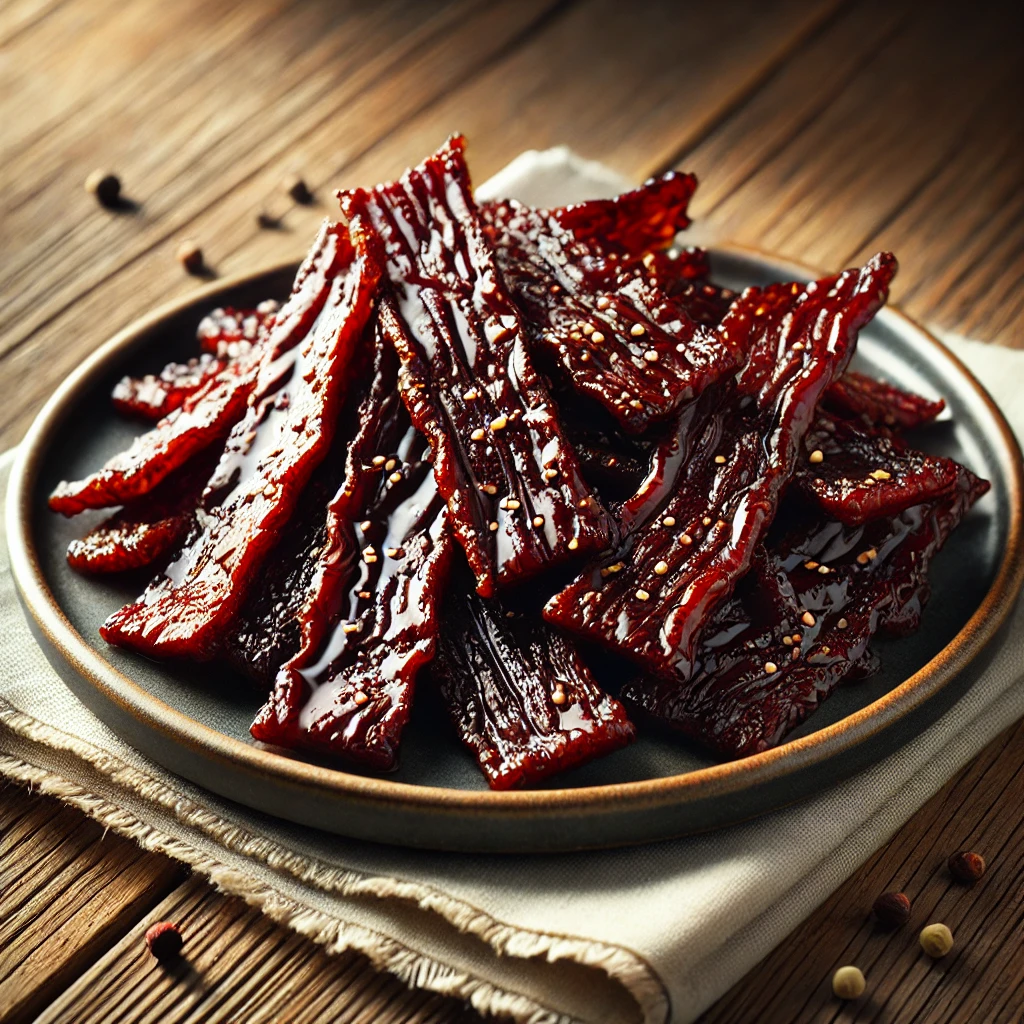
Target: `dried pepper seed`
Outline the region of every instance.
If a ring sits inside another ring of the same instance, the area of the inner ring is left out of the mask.
[[[179,244],[176,253],[177,260],[189,274],[198,275],[203,271],[205,265],[204,256],[202,250],[196,241],[191,239],[186,239]]]
[[[859,968],[850,965],[841,967],[833,975],[832,984],[833,992],[839,999],[846,1000],[858,999],[866,989],[866,982],[863,974]]]
[[[120,179],[115,174],[102,170],[95,170],[88,175],[85,182],[85,188],[88,193],[92,194],[101,205],[107,208],[114,208],[120,199],[121,185]]]
[[[926,926],[921,932],[919,938],[920,944],[925,953],[934,959],[942,958],[950,952],[954,944],[953,936],[947,925],[940,923],[933,923]]]
[[[983,857],[979,854],[969,851],[960,851],[949,858],[948,865],[949,870],[954,879],[964,884],[972,885],[980,879],[986,870],[986,865]]]
[[[886,892],[877,897],[872,908],[875,916],[879,922],[887,927],[894,928],[901,927],[910,919],[911,903],[908,897],[900,892]]]
[[[145,933],[145,942],[151,954],[159,961],[165,961],[173,959],[180,953],[183,941],[179,926],[175,923],[168,921],[161,921],[152,925]]]

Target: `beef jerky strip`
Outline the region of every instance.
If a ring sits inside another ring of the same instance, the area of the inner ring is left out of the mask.
[[[59,484],[49,499],[50,508],[70,517],[86,509],[119,505],[143,495],[198,452],[224,438],[244,414],[259,372],[260,358],[251,359],[242,374],[233,369],[219,373],[149,431],[136,439],[129,449],[114,456],[101,469],[84,480]],[[336,274],[351,258],[351,249],[345,229],[326,222],[306,259],[299,269],[290,298],[277,316],[266,346],[268,351],[281,354],[303,339],[323,306]]]
[[[607,259],[596,247],[577,240],[548,213],[508,201],[489,207],[487,221],[500,269],[526,317],[533,342],[554,361],[572,387],[604,408],[628,433],[637,434],[670,416],[716,380],[736,370],[739,354],[720,343],[713,333],[694,322],[677,301],[671,298],[640,260]]]
[[[734,598],[716,612],[700,644],[696,671],[690,681],[636,680],[625,685],[623,697],[728,758],[742,757],[774,747],[827,697],[841,680],[870,671],[869,639],[880,628],[905,630],[917,624],[928,593],[927,573],[932,558],[988,485],[960,467],[956,492],[934,503],[915,506],[894,517],[851,528],[822,518],[759,554],[756,570],[742,581]]]
[[[718,330],[751,355],[734,383],[722,386],[723,399],[680,467],[673,484],[653,489],[651,503],[670,493],[653,514],[642,497],[635,513],[646,520],[622,551],[581,576],[549,602],[544,615],[561,626],[624,653],[657,674],[686,676],[692,667],[698,637],[714,608],[729,597],[738,579],[745,574],[774,517],[780,496],[796,467],[804,438],[822,392],[844,369],[853,352],[858,332],[885,300],[896,265],[891,254],[879,254],[863,268],[808,285],[773,285],[763,290],[749,289],[735,302]]]
[[[819,413],[804,442],[805,454],[793,481],[828,515],[848,525],[858,525],[874,518],[890,516],[914,505],[932,501],[952,493],[958,484],[960,467],[952,459],[930,455],[896,444],[887,436],[877,433],[870,434],[848,421]]]
[[[341,195],[355,243],[383,263],[390,283],[381,300],[380,323],[400,356],[399,386],[413,422],[429,439],[436,455],[434,468],[439,490],[449,506],[451,526],[476,577],[478,590],[485,596],[608,545],[614,525],[583,480],[575,454],[563,434],[545,382],[532,364],[519,311],[510,299],[483,232],[471,191],[460,138],[453,138],[421,166],[407,172],[399,182]]]
[[[635,739],[635,729],[619,703],[601,690],[573,646],[536,616],[506,612],[499,603],[481,599],[468,585],[455,588],[448,600],[433,674],[462,742],[472,752],[491,789],[502,790],[530,785],[623,747]]]
[[[204,350],[201,354],[185,363],[170,363],[158,375],[148,374],[141,377],[124,376],[114,388],[111,396],[114,406],[122,413],[156,421],[166,416],[218,374],[230,367],[236,372],[243,372],[253,345],[266,336],[279,304],[268,300],[253,310],[216,309],[201,321],[197,333]]]
[[[859,419],[868,427],[886,427],[904,430],[915,428],[935,419],[945,407],[943,399],[931,400],[855,371],[848,371],[828,389],[824,397],[825,407],[842,415]]]
[[[698,183],[694,175],[672,171],[660,177],[650,179],[638,188],[626,192],[614,199],[589,200],[551,211],[558,224],[580,241],[595,244],[603,253],[631,257],[640,257],[653,250],[662,249],[671,245],[676,235],[691,224],[686,210]]]
[[[712,328],[716,327],[723,319],[736,296],[734,292],[710,282],[710,266],[707,255],[702,249],[690,247],[679,251],[672,250],[651,253],[643,258],[643,263],[651,280],[678,303],[695,323]]]
[[[168,476],[153,490],[132,502],[81,539],[73,540],[68,547],[67,558],[72,568],[83,573],[105,574],[136,569],[152,564],[169,555],[184,542],[195,522],[195,513],[206,483],[219,458],[221,446],[213,446]]]
[[[289,519],[311,473],[330,447],[353,355],[371,310],[377,280],[374,270],[360,257],[331,280],[330,294],[302,344],[283,352],[268,345],[246,414],[233,429],[217,469],[209,481],[199,515],[201,530],[137,601],[112,614],[100,631],[107,641],[153,655],[211,658],[255,575]]]
[[[252,735],[264,743],[315,750],[374,770],[394,768],[401,734],[408,718],[415,679],[420,668],[433,657],[439,622],[440,599],[454,549],[445,504],[438,493],[425,439],[413,428],[395,387],[395,359],[388,343],[386,360],[378,360],[374,384],[360,411],[360,428],[349,454],[345,483],[328,509],[330,541],[320,559],[345,566],[321,588],[305,617],[301,650],[279,670],[274,690],[251,727]],[[337,551],[362,550],[356,566],[337,560]]]

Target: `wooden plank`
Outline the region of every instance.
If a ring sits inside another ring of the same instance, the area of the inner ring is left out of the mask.
[[[52,251],[35,244],[17,272],[36,300],[13,291],[20,313],[12,313],[0,338],[5,370],[27,384],[0,415],[1,444],[21,435],[31,412],[83,355],[124,322],[189,284],[173,261],[173,251],[185,230],[203,241],[214,266],[224,274],[302,251],[328,206],[291,209],[282,231],[258,231],[252,215],[289,167],[299,166],[327,203],[328,185],[377,180],[418,159],[457,126],[471,135],[475,173],[485,177],[524,147],[565,141],[640,177],[732,105],[800,40],[833,14],[837,0],[781,0],[769,6],[752,0],[700,10],[641,6],[636,12],[606,0],[554,11],[538,0],[531,4],[486,5],[389,64],[356,90],[349,81],[341,103],[338,84],[271,133],[269,121],[231,137],[230,160],[217,147],[189,170],[176,161],[176,175],[143,208],[143,218],[113,217],[91,208],[71,241]],[[160,151],[173,152],[177,143],[196,154],[187,134],[197,128],[192,115],[175,124],[169,116],[161,120]],[[47,225],[70,206],[66,194],[47,186],[48,218],[38,206],[25,222]],[[145,152],[153,129],[128,119],[118,132],[137,135],[131,157],[147,168]],[[601,91],[579,68],[601,68]],[[75,166],[81,177],[97,158],[94,151]],[[704,41],[709,35],[723,43],[712,57]],[[63,149],[47,158],[59,163]]]
[[[426,1024],[430,1021],[464,1024],[480,1020],[454,1000],[407,988],[395,978],[372,970],[363,956],[353,953],[331,956],[310,941],[273,923],[240,900],[219,895],[197,878],[177,888],[59,998],[38,1017],[37,1024],[101,1024],[115,1018],[123,1023],[156,1020],[166,1024],[200,1021],[263,1024],[286,1020],[291,1024],[316,1024],[321,1021]],[[176,966],[162,967],[148,954],[143,939],[146,927],[161,919],[178,922],[186,939],[182,960]]]
[[[805,1022],[830,1020],[913,1021],[917,1024],[951,1024],[962,1021],[1019,1023],[1024,1000],[1024,943],[1020,942],[1024,907],[1024,785],[1024,722],[994,740],[976,759],[938,793],[879,851],[783,942],[700,1019],[703,1024],[743,1024],[752,1020]],[[879,893],[893,890],[906,892],[913,902],[911,922],[894,933],[882,930],[870,916],[871,903]],[[978,851],[988,860],[987,874],[974,888],[967,888],[951,880],[945,862],[949,855],[964,848]],[[840,965],[859,965],[867,979],[867,994],[844,1009],[831,993],[831,975]],[[944,921],[954,933],[954,952],[935,962],[921,952],[916,935],[926,923]]]
[[[103,828],[76,811],[4,783],[0,791],[0,1020],[12,1024],[30,1019],[185,877],[184,868],[166,858],[145,852],[128,840],[105,834]]]
[[[697,216],[706,218],[704,237],[733,240],[827,267],[840,267],[882,246],[892,246],[902,261],[893,297],[912,296],[911,311],[949,328],[973,331],[988,339],[1021,344],[1017,284],[1024,269],[1024,226],[1014,207],[1024,182],[1019,141],[1022,122],[1015,80],[1022,55],[1018,13],[979,10],[966,20],[955,4],[900,5],[897,13],[870,2],[858,4],[790,60],[751,101],[678,161],[706,179],[693,205]],[[929,285],[943,270],[959,283],[953,292]],[[981,232],[1000,236],[1004,246],[998,255],[976,236]],[[938,195],[953,186],[945,206],[936,204]]]

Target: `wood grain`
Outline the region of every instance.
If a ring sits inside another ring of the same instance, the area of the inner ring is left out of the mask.
[[[224,1022],[314,1024],[323,1021],[374,1024],[439,1021],[461,1024],[480,1019],[452,1000],[409,989],[393,977],[372,971],[364,957],[351,953],[331,957],[308,939],[279,927],[240,900],[218,895],[199,880],[189,880],[161,902],[95,965],[39,1016],[36,1024],[103,1024],[111,1020],[158,1020],[165,1024],[192,1022]],[[144,942],[145,929],[160,919],[178,923],[186,940],[180,961],[162,967],[149,955]]]
[[[48,799],[37,798],[4,783],[0,787],[0,1020],[10,1024],[31,1019],[38,1011],[136,923],[158,901],[177,886],[186,873],[181,866],[161,856],[145,853],[131,841],[105,834],[103,828],[80,813]]]
[[[697,231],[835,267],[887,246],[902,259],[896,299],[921,319],[1000,343],[1024,345],[1024,173],[1021,11],[1005,4],[887,3],[882,0],[742,0],[702,5],[602,0],[384,0],[249,0],[244,6],[224,0],[8,0],[0,8],[0,284],[5,315],[0,325],[0,447],[14,442],[58,381],[111,333],[159,303],[194,287],[172,258],[182,237],[196,237],[215,273],[230,273],[302,253],[338,187],[392,176],[456,129],[468,133],[473,170],[480,181],[522,149],[565,143],[637,179],[673,165],[698,171]],[[159,859],[101,831],[81,814],[9,788],[0,788],[0,1019],[59,1021],[378,1021],[411,1024],[478,1019],[450,1001],[407,990],[354,955],[332,956]],[[706,1017],[706,1021],[1017,1021],[1024,1003],[1022,823],[1024,732],[1020,726],[996,741]],[[140,942],[146,923],[167,915],[188,925],[187,961],[171,972],[156,966]],[[894,934],[880,933],[865,915],[874,894],[897,885],[914,896],[914,927]],[[118,214],[102,210],[82,192],[82,180],[98,165],[118,171],[135,206]],[[962,844],[986,853],[992,870],[974,891],[950,884],[942,864]],[[935,965],[917,952],[915,929],[934,916],[947,921],[958,938],[954,954]],[[830,996],[830,973],[842,962],[858,962],[869,978],[866,999],[844,1008]],[[317,193],[313,206],[294,206],[281,195],[281,180],[299,170]],[[254,215],[263,207],[281,218],[278,230],[259,230]]]
[[[1024,1016],[1024,823],[1024,723],[1019,723],[992,742],[974,761],[937,793],[897,835],[867,862],[784,942],[701,1018],[701,1024],[745,1024],[750,1021],[820,1021],[952,1024],[964,1022],[1019,1024]],[[905,892],[912,899],[912,918],[905,928],[891,932],[882,929],[869,913],[875,895],[892,890]],[[949,855],[966,848],[983,854],[989,867],[981,882],[970,889],[952,880],[945,863]],[[843,1005],[831,993],[831,976],[840,965],[859,965],[868,980],[864,997]],[[934,962],[920,950],[917,937],[921,928],[934,921],[946,923],[954,934],[955,947],[947,957]]]

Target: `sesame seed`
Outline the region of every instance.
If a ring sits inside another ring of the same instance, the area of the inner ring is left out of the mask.
[[[633,408],[639,410],[643,409],[643,403],[636,399],[632,399],[628,404]]]
[[[485,493],[492,496],[497,493],[497,487],[492,484],[484,484],[480,486],[480,490]]]
[[[668,527],[672,527],[676,525],[676,519],[671,516],[665,516],[662,521],[664,526]]]
[[[367,600],[371,598],[372,594],[368,591],[358,591],[358,597],[362,599]]]
[[[479,397],[477,390],[471,389],[462,394],[465,401],[473,401]]]
[[[636,323],[631,326],[630,332],[632,336],[637,337],[644,335],[646,332],[645,328],[642,324]]]
[[[590,337],[593,344],[598,345],[603,343],[605,339],[604,333],[594,330]]]
[[[778,666],[773,662],[770,661],[765,663],[764,669],[767,674],[773,674],[778,671]]]
[[[363,691],[357,691],[353,698],[354,703],[360,706],[366,704],[369,700],[369,696]]]
[[[584,350],[581,354],[580,358],[582,362],[590,361],[590,353]]]
[[[590,498],[582,498],[578,503],[578,508],[582,509],[587,507],[590,503]]]
[[[802,635],[799,633],[793,633],[791,639],[793,640],[794,644],[798,645],[802,643]]]
[[[386,549],[385,553],[388,557],[395,558],[399,557],[400,549],[394,547]]]
[[[828,567],[824,565],[818,566],[818,573],[823,575],[827,575],[830,571]]]
[[[478,441],[483,440],[485,436],[485,431],[481,428],[477,428],[470,434],[471,440]]]
[[[359,631],[359,624],[357,623],[347,622],[343,624],[343,631],[346,633],[353,633]]]
[[[402,480],[402,474],[396,471],[390,475],[389,479],[391,483],[396,484]]]
[[[646,268],[650,269],[654,265],[656,258],[653,253],[647,253],[643,258],[643,263]]]
[[[858,554],[856,559],[859,564],[864,565],[873,560],[877,557],[877,550],[873,548],[870,548]]]
[[[392,458],[387,460],[384,467],[388,471],[394,470],[397,464],[396,460]]]
[[[701,520],[704,526],[708,526],[710,525],[712,521],[710,517],[705,517]]]
[[[810,570],[816,569],[820,565],[815,561],[811,560],[804,563],[804,568]]]
[[[569,336],[572,341],[578,341],[582,340],[582,336],[579,331],[572,331]]]
[[[873,479],[883,481],[891,479],[891,474],[883,469],[877,469],[870,474]]]
[[[725,464],[726,460],[725,456],[721,455],[717,455],[714,460],[716,464]]]
[[[802,342],[797,342],[792,346],[794,350],[799,351],[803,351],[805,347]]]
[[[681,543],[688,546],[692,544],[693,540],[692,536],[687,533],[683,533],[680,538]]]
[[[377,556],[374,554],[364,554],[364,561],[368,564],[374,564],[377,560]]]
[[[561,705],[565,703],[567,698],[563,689],[559,687],[554,690],[551,698],[553,703],[557,705]]]
[[[520,508],[520,503],[518,500],[511,498],[504,498],[500,503],[500,508],[507,510],[516,510]]]
[[[638,589],[635,594],[636,598],[642,601],[646,601],[650,599],[650,594],[646,590],[642,589]]]
[[[491,431],[498,431],[504,429],[507,425],[508,420],[505,415],[501,415],[491,421],[490,425]]]
[[[569,550],[577,550],[579,545],[578,539],[574,537],[568,541],[567,546]]]
[[[597,299],[596,306],[598,310],[603,310],[608,309],[611,304],[611,300],[605,296],[602,296]]]
[[[489,530],[492,532],[498,531],[499,525],[496,521],[491,521],[489,525]]]
[[[794,648],[791,653],[791,657],[794,661],[800,659],[801,652],[799,648]]]
[[[783,637],[782,641],[784,645],[791,647],[793,646],[793,640],[791,636],[787,635]]]
[[[656,564],[654,568],[654,572],[659,575],[663,575],[667,573],[669,568],[668,564],[663,559]]]
[[[534,527],[539,527],[543,526],[545,521],[543,516],[535,516],[532,521]]]
[[[549,468],[544,470],[544,474],[545,479],[549,480],[553,479],[559,475],[559,470],[555,468]]]
[[[809,457],[809,461],[813,464],[818,464],[824,461],[824,453],[820,450],[817,449],[812,451]]]
[[[806,625],[810,627],[814,626],[816,622],[814,615],[808,611],[805,611],[801,617],[801,621]]]
[[[839,629],[844,629],[848,628],[849,624],[848,620],[844,616],[838,620],[837,625]]]
[[[659,356],[657,350],[650,349],[644,352],[644,359],[649,362],[654,362],[658,361]]]

